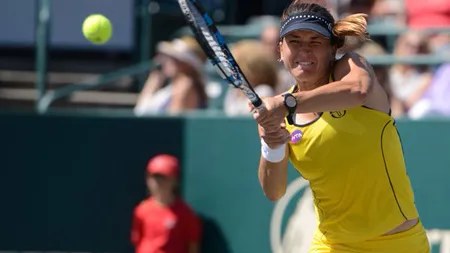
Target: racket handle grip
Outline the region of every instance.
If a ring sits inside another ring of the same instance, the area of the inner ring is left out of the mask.
[[[253,114],[266,108],[265,107],[265,106],[261,99],[258,98],[259,101],[251,101],[251,102],[253,106],[252,114]]]
[[[258,103],[252,102],[252,103],[256,109],[253,113],[257,111],[259,111],[265,108],[265,105],[263,104],[261,99],[259,98],[257,99],[260,101],[255,101],[260,103]],[[294,125],[294,119],[293,115],[290,114],[286,116],[286,121],[287,121],[289,125]],[[256,104],[259,104],[259,106],[254,105]]]
[[[256,97],[256,99],[252,101],[251,101],[254,107],[258,109],[260,109],[264,107],[262,99],[258,97]]]

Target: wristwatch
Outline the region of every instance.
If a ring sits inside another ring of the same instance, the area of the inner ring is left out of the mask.
[[[293,123],[293,115],[295,114],[297,105],[297,101],[295,97],[295,96],[290,93],[285,93],[287,94],[283,94],[284,100],[284,104],[288,111],[288,115],[287,117],[288,123],[292,125]]]

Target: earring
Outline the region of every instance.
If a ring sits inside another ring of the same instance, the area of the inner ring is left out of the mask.
[[[282,61],[281,57],[280,59],[277,60],[280,64]]]

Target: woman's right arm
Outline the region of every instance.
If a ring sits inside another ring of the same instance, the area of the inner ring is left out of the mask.
[[[281,162],[273,163],[268,161],[261,155],[258,173],[259,181],[265,195],[268,199],[272,201],[276,201],[285,195],[287,184],[288,154],[288,149],[286,146],[286,155]]]
[[[287,175],[288,165],[289,149],[286,143],[290,140],[290,133],[282,126],[278,132],[269,134],[263,133],[263,129],[258,125],[260,137],[263,141],[262,142],[261,156],[259,165],[258,174],[260,184],[265,195],[269,200],[276,201],[285,195],[287,184]]]

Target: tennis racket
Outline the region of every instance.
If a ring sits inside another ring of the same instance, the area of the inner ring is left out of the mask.
[[[260,109],[263,105],[261,98],[256,93],[249,83],[236,62],[222,36],[210,16],[196,0],[178,0],[179,5],[184,16],[192,30],[196,39],[221,77],[231,85],[241,90],[256,108]]]

